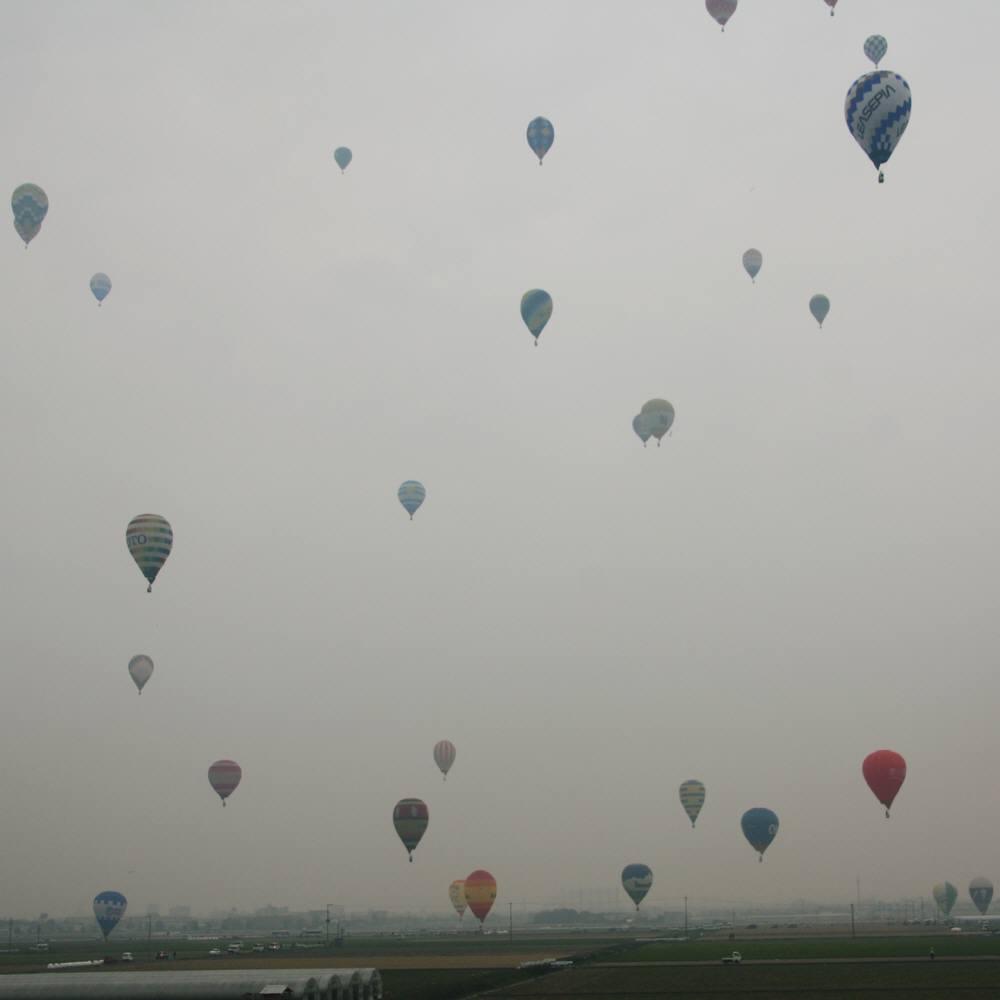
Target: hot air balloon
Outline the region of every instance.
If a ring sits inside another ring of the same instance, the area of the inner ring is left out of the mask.
[[[685,782],[680,786],[679,792],[681,804],[691,821],[692,828],[694,827],[699,814],[704,804],[706,793],[704,783],[693,779]]]
[[[932,891],[933,897],[944,916],[948,916],[956,901],[958,893],[956,887],[949,882],[945,881],[934,885]]]
[[[880,35],[871,35],[865,41],[863,47],[864,54],[874,63],[877,69],[879,61],[886,55],[888,44],[886,38]]]
[[[744,836],[752,846],[760,855],[759,859],[762,863],[764,853],[775,837],[779,826],[778,816],[770,809],[758,807],[747,810],[741,818],[741,825]]]
[[[352,151],[346,147],[338,147],[334,152],[334,158],[343,173],[352,160],[353,156]]]
[[[538,158],[540,167],[544,157],[554,142],[554,128],[551,122],[543,117],[537,117],[528,124],[526,133],[529,146]]]
[[[458,914],[461,921],[464,914],[467,904],[464,890],[465,880],[454,880],[450,885],[448,890],[451,903]]]
[[[992,900],[994,889],[993,884],[989,879],[982,877],[977,877],[972,879],[969,885],[969,894],[974,904],[980,913],[985,916]]]
[[[107,939],[126,911],[127,905],[126,897],[117,891],[102,891],[96,895],[93,901],[93,911],[105,939]]]
[[[152,659],[145,655],[140,654],[135,656],[129,661],[128,668],[129,673],[137,688],[140,695],[143,688],[153,673],[154,665]]]
[[[890,815],[889,810],[906,777],[906,762],[902,756],[892,750],[878,750],[868,755],[863,761],[862,768],[864,779],[885,809],[886,819]]]
[[[224,807],[227,799],[238,786],[241,780],[242,772],[240,765],[233,760],[221,759],[214,762],[208,770],[208,779],[211,786],[221,799]]]
[[[456,755],[456,750],[454,745],[448,740],[442,740],[435,745],[433,751],[434,760],[437,765],[446,779],[447,774],[454,762]]]
[[[467,876],[464,882],[465,897],[469,908],[482,925],[490,911],[495,900],[497,892],[497,882],[487,870],[477,869]]]
[[[809,310],[818,323],[822,330],[822,325],[830,309],[830,302],[827,296],[822,294],[817,294],[812,296],[809,302]]]
[[[46,194],[38,185],[27,183],[17,187],[12,194],[11,205],[14,216],[14,227],[26,245],[38,234],[49,207],[49,202]]]
[[[99,272],[94,274],[90,280],[90,289],[100,305],[110,292],[112,285],[110,278],[104,273]]]
[[[879,184],[885,180],[881,167],[890,157],[908,125],[912,104],[910,86],[899,74],[888,71],[877,70],[859,77],[849,88],[845,100],[845,117],[848,129],[879,172],[878,176]]]
[[[412,853],[416,848],[422,837],[428,825],[429,817],[427,805],[421,800],[416,798],[406,798],[399,801],[393,809],[393,823],[396,831],[408,852],[410,861],[412,864]]]
[[[623,887],[634,903],[637,911],[641,902],[651,887],[653,880],[653,872],[647,865],[639,863],[633,863],[625,866],[622,871],[621,878]]]
[[[751,248],[744,252],[742,259],[743,266],[753,282],[755,283],[755,278],[761,269],[763,260],[761,252],[755,248]]]
[[[830,17],[834,16],[834,9],[838,1],[839,0],[823,0],[829,8],[830,6]]]
[[[524,293],[521,302],[521,315],[524,322],[535,339],[535,347],[538,343],[538,339],[549,320],[553,310],[553,301],[549,293],[540,289],[533,289]]]
[[[398,490],[398,499],[409,514],[411,519],[426,497],[425,487],[418,481],[410,480],[402,483]]]
[[[708,12],[722,27],[723,32],[727,22],[736,10],[737,6],[737,0],[706,0],[705,6]]]
[[[165,518],[154,514],[145,514],[134,517],[127,527],[126,535],[127,547],[143,574],[149,582],[147,592],[151,592],[152,585],[171,551],[173,539],[172,528]]]
[[[652,428],[650,418],[645,414],[637,414],[632,421],[632,428],[642,442],[644,447],[652,434]]]
[[[646,402],[641,409],[640,416],[645,418],[647,427],[651,436],[655,437],[659,445],[662,439],[670,430],[674,422],[675,412],[673,405],[668,401],[661,399],[653,399]]]

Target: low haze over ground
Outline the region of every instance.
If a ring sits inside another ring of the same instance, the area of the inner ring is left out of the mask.
[[[3,697],[0,701],[0,883],[10,913],[85,911],[98,889],[122,890],[136,913],[147,905],[448,908],[447,884],[482,866],[499,880],[498,906],[618,899],[626,862],[653,867],[649,905],[844,898],[928,894],[933,881],[999,876],[997,771],[998,347],[992,292],[997,255],[995,3],[843,0],[832,19],[821,0],[743,0],[723,35],[698,0],[663,2],[7,3],[0,49],[1,188],[41,184],[52,207],[27,253],[10,226],[0,244],[5,350],[0,371],[0,578]],[[843,122],[844,93],[869,66],[861,45],[874,32],[890,42],[883,64],[911,84],[913,117],[881,184]],[[125,547],[125,524],[145,510],[169,518],[176,542],[151,596]],[[861,758],[881,746],[902,752],[910,770],[889,822],[861,778]],[[390,823],[393,803],[409,795],[428,802],[431,824],[410,865]],[[672,436],[643,450],[629,423],[649,397],[667,397],[678,411]],[[738,817],[752,805],[775,809],[782,826],[762,865],[741,835]],[[536,351],[517,311],[523,291],[549,290],[556,308]],[[238,759],[244,780],[223,811],[205,776],[218,757]],[[553,121],[556,141],[540,170],[524,138],[535,115]],[[704,780],[709,798],[693,831],[676,798],[685,778]],[[428,493],[412,524],[396,500],[397,485],[414,477]],[[125,670],[139,651],[157,664],[140,699]],[[443,737],[459,750],[446,784],[430,755]],[[755,287],[739,266],[748,246],[765,255]],[[821,332],[806,308],[816,291],[833,303]],[[101,309],[86,286],[97,270],[114,282]],[[355,153],[343,176],[331,156],[341,144]]]

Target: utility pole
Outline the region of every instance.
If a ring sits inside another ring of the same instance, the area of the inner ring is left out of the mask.
[[[687,938],[688,930],[688,898],[685,894],[684,899],[684,934]]]
[[[152,914],[147,914],[147,941],[150,942],[151,940],[151,926]]]
[[[857,906],[860,914],[861,903],[860,892],[860,877],[858,874],[856,877],[856,894]]]
[[[851,912],[851,937],[854,938],[855,936],[855,906],[852,902],[850,906]]]
[[[325,921],[326,931],[326,945],[329,949],[330,941],[330,912],[331,904],[327,903],[326,906],[326,917]]]
[[[512,910],[512,902],[508,902],[509,914],[509,938],[512,944],[513,940],[513,933]]]
[[[13,925],[14,923],[13,918],[9,918],[8,927],[8,948],[11,952],[13,949],[12,945],[13,933]]]

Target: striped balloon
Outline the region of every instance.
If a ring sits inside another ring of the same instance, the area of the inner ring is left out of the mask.
[[[497,896],[497,884],[495,879],[487,870],[477,869],[465,878],[464,891],[468,907],[482,924],[488,915]]]
[[[874,63],[877,69],[879,61],[884,57],[887,51],[888,44],[886,38],[880,35],[871,35],[865,41],[863,47],[864,54]]]
[[[876,70],[857,79],[848,90],[845,100],[845,119],[850,132],[879,172],[879,182],[883,180],[881,166],[889,159],[908,125],[912,106],[911,92],[908,84],[898,73]]]
[[[549,293],[540,289],[531,289],[522,296],[520,309],[523,321],[535,339],[536,347],[540,335],[551,317],[553,309],[553,301]]]
[[[415,513],[425,500],[426,494],[425,487],[418,481],[403,481],[398,490],[398,499],[409,514],[411,521]]]
[[[763,260],[761,252],[754,248],[750,248],[743,254],[742,261],[744,268],[753,281],[761,269]]]
[[[727,22],[735,12],[737,7],[737,0],[706,0],[705,6],[708,12],[722,27],[723,32]]]
[[[818,323],[820,328],[829,312],[830,308],[830,302],[827,296],[822,294],[816,294],[809,300],[809,310]]]
[[[429,816],[427,805],[421,800],[416,798],[405,798],[397,803],[393,811],[393,823],[397,834],[403,843],[409,854],[409,860],[412,864],[412,854],[423,836],[428,824]]]
[[[335,161],[343,173],[352,160],[353,156],[352,151],[346,147],[338,147],[334,152],[334,157]]]
[[[692,828],[694,827],[699,814],[705,802],[706,792],[704,784],[697,780],[692,779],[685,782],[680,786],[679,792],[681,804],[691,821]]]
[[[152,659],[145,655],[140,654],[133,657],[129,662],[128,667],[128,671],[137,688],[140,696],[143,688],[150,678],[153,672],[154,666]]]
[[[130,552],[149,584],[146,592],[151,592],[152,585],[171,551],[173,539],[172,529],[168,521],[161,516],[153,514],[142,514],[132,519],[127,528],[126,535],[127,545]]]
[[[99,272],[94,274],[90,280],[90,289],[100,305],[110,292],[112,285],[109,277],[103,273]]]
[[[37,185],[30,183],[19,185],[14,191],[11,200],[15,228],[27,247],[28,243],[37,235],[49,208],[49,203],[46,193]]]
[[[433,753],[434,761],[442,772],[446,779],[447,774],[454,762],[456,755],[456,750],[454,745],[448,740],[441,740],[434,746]]]
[[[942,912],[945,916],[949,915],[957,899],[957,890],[955,886],[949,882],[945,881],[934,885],[932,889],[932,894],[935,901]]]
[[[538,158],[540,167],[544,157],[554,142],[554,128],[551,122],[543,117],[537,117],[528,124],[526,135],[529,146]]]
[[[221,759],[214,762],[208,770],[208,779],[211,786],[221,799],[223,806],[227,805],[225,799],[230,796],[240,783],[242,775],[241,767],[235,761],[227,759]]]

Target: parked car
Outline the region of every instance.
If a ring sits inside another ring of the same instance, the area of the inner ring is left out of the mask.
[[[263,944],[255,944],[252,948],[252,952],[264,952],[265,948]]]
[[[742,954],[738,951],[733,951],[730,955],[724,956],[721,960],[723,964],[740,964],[742,960]]]
[[[130,951],[122,952],[121,959],[122,962],[133,962],[134,960],[133,954]]]
[[[281,949],[281,945],[276,942],[272,942],[267,946],[267,950],[272,951],[278,951]]]
[[[221,949],[217,948],[212,948],[208,953],[210,957],[221,957],[222,953]]]

